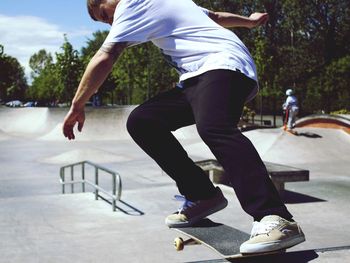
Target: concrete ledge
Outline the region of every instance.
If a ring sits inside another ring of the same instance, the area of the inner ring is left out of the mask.
[[[309,181],[309,171],[302,169],[289,166],[272,163],[268,162],[264,162],[271,179],[280,194],[283,194],[285,187],[285,183],[288,182]],[[206,171],[210,178],[214,183],[224,184],[228,183],[227,179],[224,174],[224,171],[221,165],[214,159],[209,159],[205,160],[202,160],[195,163],[201,167],[205,171]]]
[[[272,163],[268,162],[264,162],[266,166],[268,172],[275,186],[276,187],[280,194],[282,194],[285,188],[285,183],[288,182],[309,181],[309,170],[306,170],[289,166]]]

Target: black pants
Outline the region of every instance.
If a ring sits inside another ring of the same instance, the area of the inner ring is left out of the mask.
[[[266,215],[277,214],[290,220],[292,216],[287,210],[269,177],[266,168],[253,145],[236,127],[241,116],[245,100],[254,87],[255,82],[240,73],[228,70],[213,70],[185,81],[183,89],[177,88],[158,95],[139,106],[130,114],[127,124],[128,131],[137,144],[150,156],[155,160],[158,164],[170,177],[174,179],[181,194],[190,200],[208,199],[215,194],[215,188],[202,169],[195,165],[183,148],[171,132],[185,126],[191,125],[195,123],[200,136],[210,149],[224,169],[234,189],[243,209],[255,219],[259,220]]]

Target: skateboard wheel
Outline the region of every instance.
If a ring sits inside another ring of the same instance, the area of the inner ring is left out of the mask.
[[[174,243],[175,249],[178,251],[180,251],[184,249],[184,242],[182,238],[181,237],[177,237],[176,239],[175,237]]]

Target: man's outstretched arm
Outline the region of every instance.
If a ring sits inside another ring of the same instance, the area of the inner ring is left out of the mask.
[[[64,136],[70,140],[75,138],[73,130],[74,126],[78,123],[78,130],[81,131],[83,127],[85,119],[85,115],[84,108],[85,104],[93,94],[97,92],[98,89],[103,83],[112,69],[114,64],[122,52],[126,45],[122,43],[114,43],[110,45],[104,45],[94,56],[90,61],[84,73],[77,90],[72,102],[72,105],[64,120],[63,127],[63,132]]]
[[[240,27],[253,28],[264,24],[268,21],[269,17],[267,13],[253,13],[248,17],[238,15],[226,12],[218,12],[210,11],[209,9],[209,17],[213,20],[218,24],[222,26],[227,28],[234,27]]]

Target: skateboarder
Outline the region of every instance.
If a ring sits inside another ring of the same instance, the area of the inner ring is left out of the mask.
[[[296,119],[299,109],[298,105],[298,101],[294,94],[294,91],[291,89],[287,89],[286,92],[286,96],[287,96],[286,100],[282,106],[283,109],[286,113],[285,117],[286,116],[288,116],[288,119],[285,120],[286,124],[286,130],[289,132],[293,132],[293,127],[294,129]]]
[[[245,102],[253,98],[257,92],[257,77],[255,65],[248,50],[234,33],[220,26],[245,26],[250,28],[266,22],[267,14],[254,13],[249,17],[242,17],[227,13],[213,12],[199,7],[190,0],[88,0],[89,15],[95,20],[111,24],[111,29],[103,45],[91,60],[85,71],[69,111],[64,121],[63,132],[68,139],[74,139],[73,127],[78,122],[78,130],[81,131],[85,120],[84,109],[85,102],[94,94],[106,78],[123,49],[128,46],[150,41],[159,47],[165,58],[179,73],[181,86],[158,95],[137,107],[128,118],[127,129],[134,140],[148,155],[152,157],[169,176],[174,179],[180,192],[186,198],[183,206],[175,213],[166,217],[166,223],[169,227],[188,226],[205,217],[226,207],[227,202],[220,189],[215,187],[206,175],[190,158],[171,132],[188,125],[195,124],[202,139],[209,147],[225,170],[244,210],[255,219],[251,238],[241,246],[241,253],[251,253],[269,251],[292,246],[304,240],[304,235],[281,200],[268,175],[267,170],[251,142],[236,128]]]

